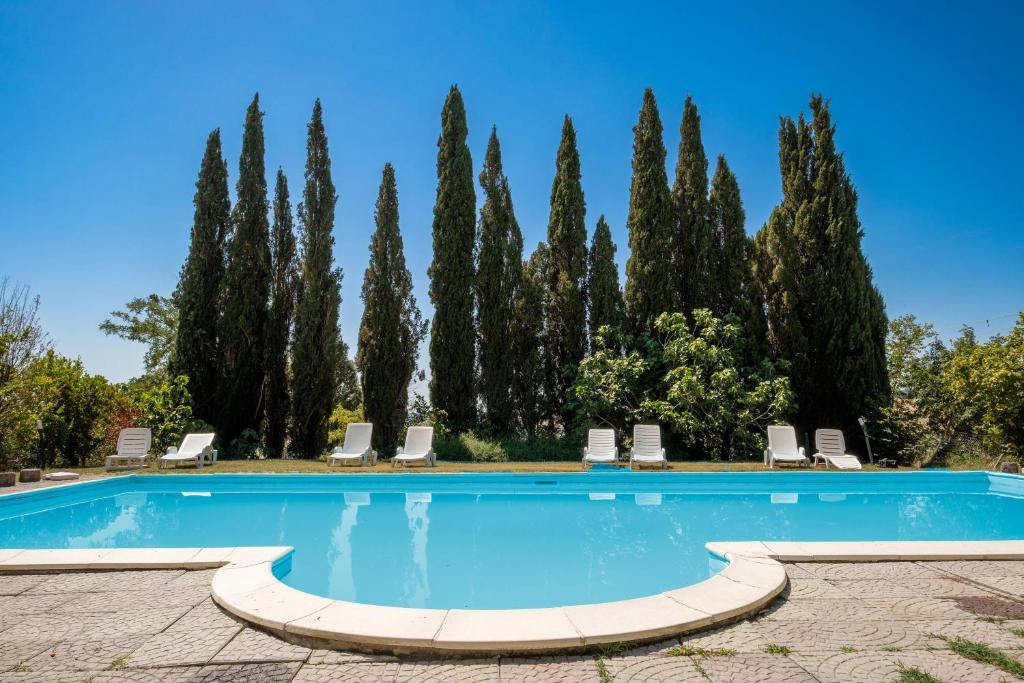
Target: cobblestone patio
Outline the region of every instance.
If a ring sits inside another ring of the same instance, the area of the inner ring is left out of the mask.
[[[653,645],[583,656],[457,660],[412,660],[306,648],[290,644],[241,624],[220,610],[208,596],[213,570],[179,570],[0,575],[0,682],[184,682],[231,681],[317,683],[332,681],[380,682],[477,681],[702,681],[871,682],[895,680],[901,667],[914,667],[946,682],[1014,680],[1011,675],[951,652],[941,636],[968,638],[1024,660],[1024,638],[1013,631],[1024,628],[1024,560],[853,564],[798,563],[786,565],[791,585],[779,600],[754,618],[719,629]]]

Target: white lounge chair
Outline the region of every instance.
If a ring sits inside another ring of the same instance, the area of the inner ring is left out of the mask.
[[[588,433],[588,445],[584,449],[582,460],[584,469],[593,464],[615,464],[618,460],[618,450],[615,444],[614,429],[590,429]]]
[[[809,464],[804,448],[798,445],[795,428],[791,426],[772,425],[767,428],[768,434],[768,447],[764,453],[764,461],[766,466],[773,469],[776,463],[786,463],[804,466]]]
[[[436,466],[436,456],[432,449],[432,443],[433,427],[425,426],[416,426],[408,428],[404,447],[400,447],[392,460],[392,466],[406,465],[417,462],[430,467]]]
[[[645,465],[654,465],[659,466],[663,469],[667,468],[667,460],[665,454],[665,449],[661,446],[660,425],[638,425],[634,425],[633,436],[633,445],[630,455],[630,468],[632,469],[634,464],[639,468]]]
[[[175,467],[182,463],[191,463],[200,469],[205,465],[215,464],[217,459],[217,452],[212,446],[215,435],[211,433],[190,433],[185,436],[180,447],[169,447],[167,453],[159,458],[157,466],[161,468],[172,463]]]
[[[862,469],[862,465],[857,457],[846,452],[844,435],[842,431],[837,429],[816,429],[815,434],[815,444],[817,451],[812,458],[815,466],[820,462],[825,462],[826,468],[833,467],[840,469]]]
[[[147,428],[125,428],[120,431],[117,443],[117,454],[105,457],[105,471],[128,469],[145,468],[152,440],[151,430]]]
[[[377,453],[371,446],[373,423],[349,423],[346,429],[345,441],[343,447],[336,447],[331,455],[327,457],[327,465],[348,465],[365,466],[377,464]]]

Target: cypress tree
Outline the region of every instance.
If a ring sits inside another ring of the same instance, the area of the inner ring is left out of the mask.
[[[512,351],[515,295],[522,275],[522,236],[514,214],[508,180],[503,172],[500,143],[493,127],[479,181],[485,195],[480,217],[478,267],[475,282],[475,290],[478,309],[479,343],[480,393],[484,403],[486,424],[491,432],[500,435],[511,434],[516,426],[511,390],[514,367],[509,361]]]
[[[456,86],[452,86],[442,111],[442,128],[438,143],[437,171],[438,181],[433,222],[433,260],[429,268],[430,286],[429,292],[435,311],[431,324],[430,355],[430,396],[433,407],[446,411],[449,428],[456,432],[471,428],[476,420],[475,374],[475,336],[473,309],[474,252],[476,200],[473,185],[472,161],[466,141],[468,131],[462,95]]]
[[[565,425],[571,417],[565,406],[567,394],[574,381],[575,369],[586,352],[586,318],[585,285],[587,261],[586,247],[585,204],[581,181],[580,162],[572,119],[565,115],[561,140],[556,159],[556,170],[552,186],[548,230],[548,253],[547,276],[548,303],[546,313],[547,353],[546,387],[551,415],[560,415]]]
[[[339,365],[342,359],[342,345],[338,324],[342,272],[333,267],[334,238],[332,234],[337,197],[331,175],[328,141],[323,125],[321,103],[317,98],[308,127],[307,155],[303,201],[297,210],[302,230],[302,261],[297,292],[292,357],[291,404],[292,408],[290,452],[301,457],[318,457],[327,447],[328,419],[332,411],[339,379]]]
[[[745,216],[737,180],[727,163],[724,155],[719,155],[709,201],[710,223],[714,237],[714,258],[717,275],[717,291],[713,292],[715,305],[713,309],[718,317],[731,313],[745,317],[746,311],[744,288],[748,278],[748,239],[744,228]]]
[[[598,220],[592,240],[589,256],[588,274],[589,322],[590,338],[593,339],[601,326],[621,327],[623,321],[624,307],[619,282],[618,271],[614,258],[617,249],[612,240],[609,227],[602,214]]]
[[[783,119],[780,128],[780,167],[782,171],[784,198],[758,236],[757,267],[766,302],[770,344],[776,354],[788,361],[799,408],[797,422],[806,429],[827,426],[855,429],[857,417],[884,404],[890,396],[884,351],[886,320],[884,306],[861,248],[862,231],[857,213],[857,196],[834,142],[834,131],[827,105],[819,95],[811,98],[812,121]]]
[[[227,248],[227,263],[224,281],[224,305],[220,331],[224,376],[221,386],[218,433],[228,445],[246,429],[258,430],[262,423],[264,403],[265,355],[264,348],[269,320],[269,300],[271,281],[267,189],[264,164],[264,145],[262,119],[257,93],[248,108],[244,127],[235,205],[232,219],[233,233]]]
[[[676,244],[674,251],[675,271],[680,278],[678,300],[681,309],[688,314],[699,308],[715,308],[717,274],[714,259],[714,235],[709,216],[707,168],[708,164],[701,138],[699,113],[691,98],[687,97],[684,104],[684,112],[680,128],[680,138],[675,178],[672,193],[676,224],[675,232]]]
[[[634,138],[629,211],[627,221],[630,255],[627,261],[624,300],[628,325],[632,334],[642,334],[650,331],[650,326],[658,314],[676,309],[678,286],[673,280],[674,266],[672,257],[675,229],[672,203],[665,168],[666,151],[663,142],[663,130],[653,92],[649,87],[645,91],[637,125],[633,128]]]
[[[520,283],[515,296],[514,315],[514,328],[510,364],[513,368],[512,399],[518,411],[519,424],[527,434],[535,434],[545,418],[547,401],[543,394],[546,364],[545,359],[547,344],[544,324],[547,304],[546,289],[549,253],[547,246],[541,241],[528,261],[523,262]]]
[[[193,202],[195,207],[189,252],[182,269],[174,300],[179,312],[179,322],[170,364],[171,374],[188,376],[188,388],[193,400],[193,415],[198,419],[213,424],[217,419],[217,400],[221,367],[221,357],[218,337],[221,306],[221,290],[224,274],[224,244],[230,230],[230,204],[226,161],[222,157],[219,128],[209,134],[197,181]]]
[[[266,348],[266,418],[264,441],[268,453],[275,457],[283,454],[290,406],[288,387],[288,355],[297,277],[296,254],[296,245],[287,179],[282,170],[277,170],[273,207],[273,224],[271,238],[273,277],[271,289],[271,305]]]
[[[389,162],[384,168],[375,214],[376,229],[371,239],[369,263],[365,273],[362,290],[364,310],[359,332],[356,364],[361,375],[363,401],[365,418],[374,424],[373,437],[374,448],[385,458],[393,455],[406,422],[409,384],[416,367],[418,345],[425,333],[425,326],[412,292],[412,277],[406,265],[399,225],[398,201],[394,170]]]

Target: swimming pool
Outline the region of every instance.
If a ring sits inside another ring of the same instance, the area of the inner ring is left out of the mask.
[[[289,572],[278,577],[286,584],[307,593],[365,604],[421,608],[510,609],[590,604],[647,596],[705,580],[725,565],[704,548],[708,541],[784,540],[789,541],[987,540],[1024,539],[1024,478],[980,472],[848,473],[664,473],[592,472],[579,474],[191,475],[152,476],[136,475],[0,497],[0,548],[66,548],[294,546]]]

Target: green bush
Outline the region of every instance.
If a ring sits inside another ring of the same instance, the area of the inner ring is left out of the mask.
[[[454,462],[509,462],[572,461],[580,459],[582,446],[578,433],[572,432],[564,436],[556,437],[531,436],[523,438],[512,438],[488,439],[482,438],[471,432],[456,435],[447,435],[434,439],[434,449],[439,460]]]

